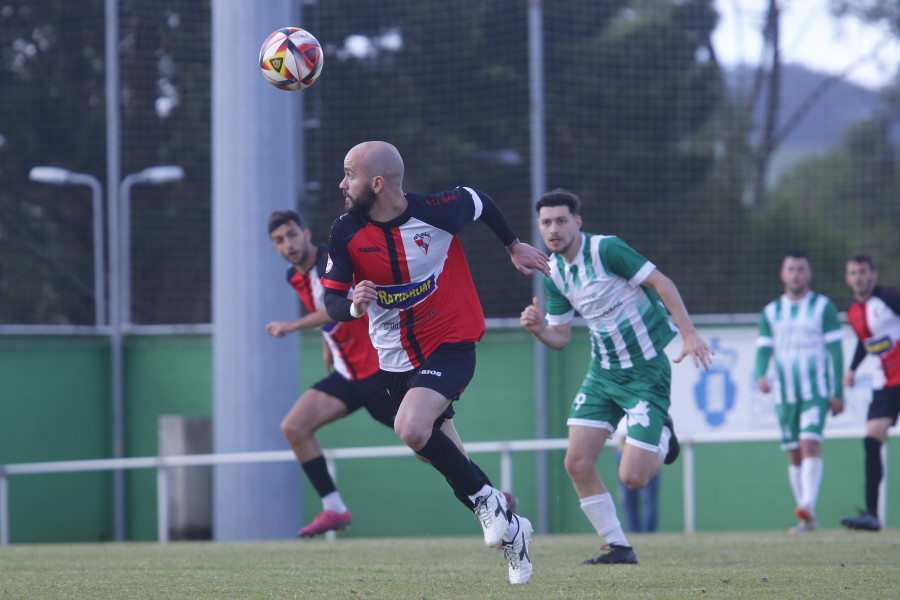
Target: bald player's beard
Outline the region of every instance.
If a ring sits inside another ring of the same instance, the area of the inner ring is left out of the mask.
[[[368,186],[355,198],[346,197],[346,210],[350,215],[357,216],[367,216],[371,208],[377,200],[377,196],[371,186]]]

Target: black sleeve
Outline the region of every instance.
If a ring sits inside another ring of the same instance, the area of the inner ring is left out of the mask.
[[[505,247],[511,244],[518,238],[512,230],[501,211],[497,205],[490,196],[478,190],[477,193],[481,199],[483,207],[480,218],[500,239]]]
[[[855,352],[848,370],[855,371],[860,364],[866,356],[866,352],[863,344],[861,340],[858,340]]]
[[[900,292],[890,288],[883,288],[880,286],[875,289],[875,295],[882,299],[894,313],[900,316]]]
[[[350,308],[353,302],[347,297],[346,292],[325,288],[324,299],[326,310],[329,316],[336,321],[345,322],[354,320],[354,318],[350,313]]]

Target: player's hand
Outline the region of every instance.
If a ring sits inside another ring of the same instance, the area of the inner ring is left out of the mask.
[[[844,408],[844,400],[841,398],[833,398],[830,400],[830,404],[832,415],[836,416],[843,412]]]
[[[365,280],[357,283],[353,290],[351,299],[356,309],[356,313],[365,313],[372,302],[376,300],[377,294],[375,284],[369,280]]]
[[[761,376],[757,381],[757,386],[759,390],[763,393],[768,394],[771,390],[771,386],[769,381],[766,376]]]
[[[855,383],[855,376],[853,371],[849,371],[842,377],[842,382],[845,387],[854,387]]]
[[[534,296],[532,304],[527,306],[522,312],[520,316],[520,323],[523,328],[533,334],[538,334],[542,329],[544,320],[541,308],[538,302],[538,298]]]
[[[535,270],[539,271],[546,276],[550,276],[549,257],[545,253],[523,242],[520,241],[508,249],[511,259],[515,267],[521,272],[527,275],[531,275]]]
[[[712,357],[715,353],[701,337],[694,331],[683,337],[684,341],[680,355],[672,362],[679,363],[683,359],[688,356],[692,358],[695,367],[703,366],[704,370],[708,370],[712,361]]]
[[[286,334],[291,333],[290,327],[290,322],[282,321],[272,321],[266,327],[266,331],[270,336],[278,338],[284,337]]]

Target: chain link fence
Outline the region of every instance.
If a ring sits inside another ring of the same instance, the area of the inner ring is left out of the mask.
[[[777,273],[785,251],[804,249],[812,258],[815,288],[844,306],[850,294],[843,282],[844,260],[855,251],[873,255],[885,285],[900,285],[896,89],[878,93],[790,65],[729,69],[717,63],[711,37],[717,17],[710,0],[643,2],[562,0],[543,3],[544,81],[547,185],[567,188],[582,197],[585,231],[619,235],[676,281],[693,314],[754,312],[782,290]],[[322,242],[344,203],[338,187],[345,151],[363,139],[384,139],[398,146],[406,161],[406,191],[434,192],[466,184],[492,196],[522,239],[530,238],[532,219],[528,1],[331,0],[296,4],[301,24],[322,42],[327,61],[321,78],[305,93],[307,190],[293,201]],[[94,323],[93,216],[88,188],[30,181],[32,166],[54,166],[106,180],[103,1],[9,0],[0,7],[0,275],[0,324],[88,324]],[[130,197],[131,321],[137,324],[207,323],[210,319],[210,39],[209,0],[123,0],[119,3],[122,176],[156,165],[181,165],[185,179],[163,185],[135,185]],[[476,223],[461,234],[487,317],[515,317],[531,299],[531,281],[514,270],[500,244],[486,227]]]

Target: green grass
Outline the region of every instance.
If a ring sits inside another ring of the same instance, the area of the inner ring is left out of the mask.
[[[777,532],[632,535],[631,540],[639,555],[640,565],[580,565],[582,560],[598,553],[599,539],[593,535],[536,536],[531,549],[536,571],[529,585],[511,586],[506,581],[506,564],[501,553],[482,547],[480,536],[419,539],[397,538],[263,542],[259,543],[174,543],[164,546],[151,543],[44,545],[14,545],[0,548],[0,599],[77,599],[144,598],[187,599],[333,599],[533,599],[628,598],[687,599],[770,598],[774,599],[893,598],[900,596],[900,530],[890,529],[876,534],[828,530],[802,536]]]

